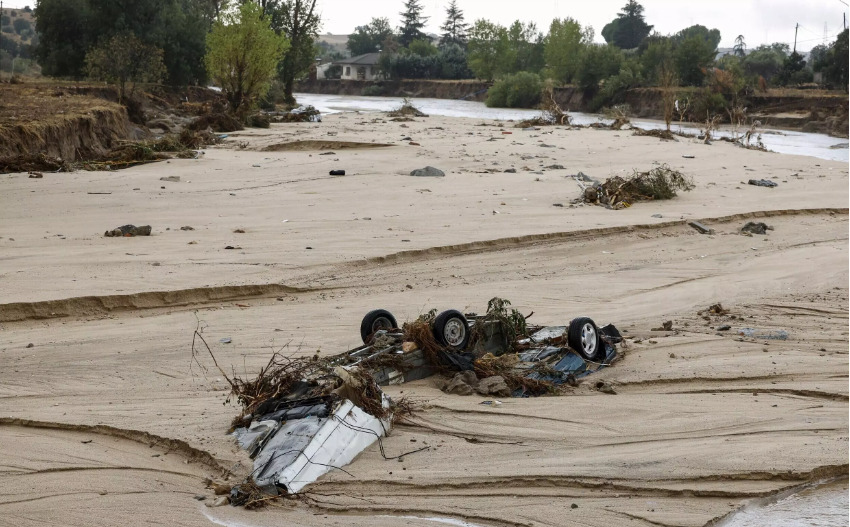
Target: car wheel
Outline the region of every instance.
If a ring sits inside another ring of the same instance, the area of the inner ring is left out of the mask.
[[[570,322],[568,330],[568,345],[580,355],[583,359],[600,362],[605,356],[605,347],[600,335],[598,328],[591,318],[583,317],[579,317]]]
[[[470,334],[468,321],[463,314],[456,310],[447,310],[436,316],[433,325],[434,336],[438,343],[453,350],[465,350],[470,340]]]
[[[389,311],[382,309],[379,309],[368,312],[364,317],[361,323],[360,333],[364,344],[369,344],[375,332],[382,329],[387,330],[394,329],[398,327],[397,321]]]

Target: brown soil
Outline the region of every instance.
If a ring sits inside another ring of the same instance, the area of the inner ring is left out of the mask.
[[[395,146],[391,144],[339,141],[306,140],[275,144],[264,148],[263,151],[295,151],[318,150],[355,149],[368,148],[377,148]]]
[[[130,124],[126,110],[122,106],[89,96],[66,95],[51,88],[15,85],[1,85],[0,91],[0,158],[36,153],[40,153],[70,161],[103,154],[119,140],[127,139],[130,133]]]
[[[187,128],[191,130],[199,131],[209,129],[211,129],[216,132],[231,132],[245,129],[241,123],[233,116],[223,113],[213,113],[211,114],[203,115],[197,118],[190,123]]]

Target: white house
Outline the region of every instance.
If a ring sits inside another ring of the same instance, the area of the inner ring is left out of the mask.
[[[338,60],[332,64],[342,66],[341,80],[374,80],[380,78],[378,67],[378,63],[380,55],[379,53],[369,53],[346,59]]]

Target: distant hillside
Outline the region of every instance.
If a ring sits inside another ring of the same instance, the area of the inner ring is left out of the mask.
[[[4,40],[8,39],[19,44],[30,44],[35,34],[35,19],[31,10],[12,8],[3,8],[0,14],[0,39]]]

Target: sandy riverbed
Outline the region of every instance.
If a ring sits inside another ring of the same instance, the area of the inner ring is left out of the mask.
[[[376,114],[341,114],[317,124],[280,125],[233,134],[198,160],[176,160],[115,172],[0,176],[0,476],[0,524],[140,525],[158,521],[176,525],[439,525],[431,521],[384,516],[461,518],[478,525],[705,525],[753,498],[814,479],[848,473],[848,168],[845,163],[744,150],[726,143],[666,142],[621,131],[549,129],[528,132],[485,120],[430,117],[407,123],[374,121]],[[202,477],[246,461],[224,433],[237,409],[223,405],[226,385],[220,377],[190,364],[189,342],[199,317],[212,343],[229,336],[234,343],[214,348],[220,362],[250,371],[266,361],[270,347],[286,345],[301,353],[335,353],[358,344],[357,327],[364,312],[381,306],[408,320],[433,307],[482,311],[493,295],[508,298],[537,324],[562,324],[580,314],[616,324],[633,337],[623,360],[561,397],[504,401],[500,407],[481,406],[482,398],[445,395],[434,378],[387,390],[410,396],[424,407],[410,425],[401,426],[383,443],[390,456],[427,443],[434,448],[396,461],[383,461],[375,445],[346,469],[322,479],[303,500],[258,513],[206,506],[192,498],[205,492]],[[581,171],[598,179],[653,167],[664,162],[694,177],[696,189],[668,202],[643,203],[621,211],[569,204],[580,192],[569,175]],[[731,311],[733,328],[785,329],[788,340],[762,340],[715,332],[716,322],[696,314],[718,301]],[[389,147],[351,148],[279,150],[275,145],[296,141],[388,143]],[[152,237],[103,238],[103,231],[128,223],[153,225]],[[736,230],[755,217],[776,227],[766,236],[743,237]],[[429,164],[447,172],[445,178],[412,178],[408,173]],[[697,219],[715,229],[716,235],[700,235],[680,220]],[[778,181],[775,190],[742,184],[753,177]],[[617,396],[594,391],[597,379],[615,384]],[[674,321],[674,332],[651,331],[667,319]],[[345,177],[329,177],[330,169],[346,169]]]

